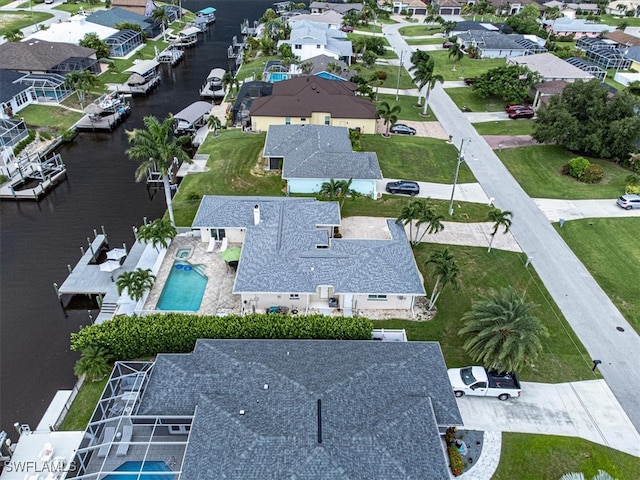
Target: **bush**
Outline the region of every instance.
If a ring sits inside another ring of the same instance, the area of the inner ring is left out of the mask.
[[[625,193],[628,194],[639,194],[640,196],[640,185],[626,185],[625,189]]]
[[[387,72],[381,70],[376,72],[376,75],[379,80],[383,81],[387,79]]]
[[[0,184],[2,184],[6,183],[9,179],[10,178],[5,175],[0,175]]]
[[[565,164],[561,167],[560,172],[563,175],[569,175],[569,163]]]
[[[17,157],[19,153],[27,147],[35,138],[35,131],[31,130],[28,130],[28,136],[18,143],[14,148],[14,155]]]
[[[462,474],[465,465],[463,460],[458,449],[455,445],[452,445],[447,447],[450,463],[450,467],[452,472],[454,476],[458,476]]]
[[[569,168],[569,175],[577,179],[581,178],[585,170],[590,164],[589,160],[583,157],[577,157],[571,160],[570,160],[568,164]]]
[[[600,182],[604,176],[604,170],[600,165],[596,164],[590,164],[583,172],[582,176],[581,176],[580,180],[586,183],[594,184]]]
[[[196,340],[201,338],[246,339],[322,339],[371,340],[373,325],[370,320],[363,318],[335,317],[319,315],[255,314],[245,315],[231,315],[223,317],[194,315],[178,313],[170,313],[145,316],[121,316],[104,323],[91,325],[71,335],[71,349],[84,352],[88,347],[103,348],[110,354],[113,360],[127,360],[154,356],[159,353],[187,353],[193,351]]]
[[[68,129],[61,135],[63,143],[64,142],[68,142],[72,141],[75,137],[76,135],[76,131],[72,129]]]

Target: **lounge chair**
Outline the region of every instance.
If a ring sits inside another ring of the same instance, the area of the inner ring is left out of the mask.
[[[120,441],[121,442],[118,446],[116,453],[117,456],[123,456],[127,454],[129,447],[129,442],[131,441],[133,430],[133,425],[124,425],[122,429],[122,435]]]
[[[228,247],[228,238],[226,237],[225,236],[222,240],[222,242],[220,248],[220,252],[224,252]]]
[[[98,458],[102,458],[107,456],[111,447],[111,444],[115,436],[116,431],[115,427],[107,426],[104,430],[104,436],[103,434],[102,444],[97,454]]]
[[[207,252],[212,252],[215,250],[217,241],[216,240],[216,239],[212,237],[207,248]]]

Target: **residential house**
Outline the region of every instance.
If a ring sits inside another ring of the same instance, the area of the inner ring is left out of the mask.
[[[604,35],[604,39],[611,41],[615,43],[617,48],[624,49],[632,47],[640,46],[640,37],[623,32],[618,30],[613,30],[615,31],[608,32]]]
[[[626,50],[625,57],[631,61],[630,69],[632,69],[636,71],[640,71],[640,46],[634,46]]]
[[[615,77],[614,75],[614,80],[619,83],[626,87],[631,83],[636,82],[640,82],[640,73],[624,72],[616,72]]]
[[[270,82],[260,81],[250,81],[243,83],[236,97],[236,100],[231,110],[232,123],[241,125],[243,128],[249,126],[251,122],[250,117],[250,110],[254,100],[258,98],[271,95],[274,84]]]
[[[251,123],[252,129],[265,131],[272,125],[309,124],[339,126],[357,129],[366,134],[374,134],[376,130],[377,108],[369,99],[356,95],[357,85],[351,82],[338,82],[314,76],[306,76],[282,81],[274,84],[271,95],[254,99],[250,109]]]
[[[441,435],[448,426],[462,426],[462,419],[448,377],[440,345],[436,342],[406,342],[318,340],[266,340],[200,339],[189,354],[159,354],[153,362],[117,362],[73,459],[78,478],[116,478],[129,465],[149,464],[158,478],[171,473],[182,480],[224,479],[233,480],[262,480],[268,478],[383,480],[406,478],[448,480],[450,473]]]
[[[615,41],[605,38],[600,38],[584,37],[578,40],[576,46],[585,52],[586,59],[590,62],[605,69],[627,70],[631,64],[631,60],[625,58],[625,51],[628,51],[629,47],[625,47],[625,50],[620,49]]]
[[[309,8],[312,14],[319,14],[324,13],[329,11],[333,11],[341,15],[343,15],[351,11],[354,11],[359,14],[362,12],[363,4],[361,3],[334,3],[314,1],[310,3]]]
[[[162,33],[162,25],[156,22],[150,17],[139,14],[123,8],[112,8],[105,10],[98,10],[88,15],[87,21],[96,24],[114,28],[119,24],[124,23],[129,23],[140,26],[140,29],[146,34],[148,38],[152,38]]]
[[[396,14],[425,15],[428,13],[428,8],[426,3],[420,0],[386,0],[382,1],[382,7],[380,0],[378,0],[378,6],[385,10],[389,11]],[[386,4],[391,3],[391,9]]]
[[[343,15],[333,10],[328,10],[324,12],[316,14],[302,14],[291,17],[288,21],[291,26],[296,22],[307,21],[319,23],[327,25],[329,29],[341,29],[343,19]]]
[[[280,40],[278,43],[278,48],[283,44],[290,44],[293,54],[303,61],[318,55],[324,54],[350,63],[353,50],[351,41],[347,39],[347,34],[337,29],[331,28],[326,24],[305,20],[297,22],[292,22],[291,29],[290,39],[286,40]]]
[[[63,75],[75,71],[88,70],[94,73],[99,73],[100,69],[95,50],[63,42],[51,42],[40,40],[26,42],[6,42],[0,46],[0,69],[14,70],[29,73],[54,73]]]
[[[450,36],[456,36],[462,33],[474,31],[474,32],[489,31],[498,32],[501,30],[497,26],[491,23],[487,22],[461,21],[463,22],[457,22],[455,26],[450,33]]]
[[[348,81],[352,76],[357,75],[355,71],[349,69],[349,65],[344,62],[325,55],[318,55],[307,60],[311,65],[310,75],[314,75],[329,80]],[[294,67],[298,73],[301,73],[297,65],[291,67]]]
[[[384,239],[334,238],[334,230],[340,227],[340,208],[337,202],[318,201],[312,198],[290,197],[224,197],[207,195],[203,197],[192,225],[192,229],[200,229],[202,241],[210,242],[212,238],[227,238],[228,243],[240,243],[242,249],[232,294],[240,295],[243,311],[264,311],[275,305],[285,306],[294,311],[335,311],[339,309],[344,316],[365,315],[368,310],[396,310],[411,311],[417,298],[425,296],[423,282],[402,224],[392,219],[388,220]]]
[[[344,127],[336,127],[321,125],[306,125],[273,125],[269,127],[263,152],[268,170],[282,170],[282,178],[287,181],[287,193],[318,193],[324,183],[332,180],[352,180],[351,189],[362,195],[377,199],[376,181],[382,179],[382,175],[376,153],[372,152],[353,152],[348,129]]]
[[[436,2],[439,8],[438,14],[442,16],[457,15],[461,15],[466,2],[462,2],[457,0],[439,0]]]
[[[14,152],[13,148],[23,140],[28,137],[28,130],[24,120],[13,120],[5,117],[4,113],[0,112],[0,167],[9,167],[6,169],[0,168],[0,174],[10,176],[10,170],[14,169],[13,164],[15,160]]]
[[[502,15],[511,16],[521,13],[524,8],[529,4],[533,4],[540,8],[539,4],[534,0],[515,0],[511,1],[503,0],[488,0],[489,5],[495,8],[498,15]]]
[[[583,70],[578,67],[571,64],[550,53],[541,53],[532,55],[508,58],[507,63],[527,66],[530,70],[539,74],[544,82],[555,80],[563,80],[567,82],[573,82],[578,79],[587,81],[594,78],[594,75]]]
[[[87,21],[87,17],[83,15],[72,15],[68,20],[57,23],[52,23],[47,29],[39,30],[24,39],[25,42],[36,40],[40,40],[50,42],[58,42],[78,45],[81,40],[89,33],[95,33],[101,41],[118,32],[115,28],[100,25]]]
[[[117,8],[119,7],[144,16],[150,16],[155,8],[157,8],[153,0],[111,0],[111,8]]]
[[[615,30],[615,26],[599,24],[585,20],[562,17],[554,20],[547,20],[543,21],[544,28],[550,33],[559,36],[572,36],[577,39],[585,36],[590,37],[597,37],[606,32]]]
[[[36,102],[37,96],[31,84],[19,82],[26,74],[10,70],[0,69],[0,118],[10,118],[27,106]]]
[[[605,8],[605,13],[612,15],[623,16],[627,16],[627,12],[633,12],[633,16],[636,17],[640,16],[640,0],[625,0],[621,1],[614,1],[609,3]]]
[[[535,84],[533,88],[534,92],[533,96],[534,100],[532,104],[533,108],[537,109],[548,102],[550,98],[561,93],[568,84],[568,82],[561,80],[553,80]]]
[[[466,48],[473,47],[477,49],[480,58],[503,58],[521,56],[545,52],[548,50],[527,36],[519,35],[506,35],[498,32],[482,30],[484,31],[470,31],[459,33],[456,40]]]

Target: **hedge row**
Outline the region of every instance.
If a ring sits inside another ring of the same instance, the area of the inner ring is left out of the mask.
[[[232,315],[221,317],[174,313],[143,316],[121,316],[100,324],[91,325],[71,335],[71,350],[82,351],[90,346],[106,348],[115,360],[127,360],[154,356],[159,353],[187,353],[194,350],[196,339],[326,339],[361,340],[371,339],[373,324],[367,318],[333,317],[320,315],[252,314],[244,316]]]

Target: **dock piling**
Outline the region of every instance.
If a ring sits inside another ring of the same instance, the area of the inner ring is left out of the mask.
[[[54,288],[56,294],[58,299],[60,300],[61,298],[61,296],[59,292],[58,284],[54,282],[53,284]]]
[[[127,246],[126,243],[123,242],[123,248],[125,252],[125,254],[128,254]]]
[[[68,265],[67,263],[67,267],[70,274],[72,273],[72,268],[69,263]]]
[[[107,236],[106,233],[105,228],[102,224],[101,226],[101,229],[102,233],[105,237]]]
[[[93,258],[95,261],[95,251],[93,249],[92,243],[89,237],[87,237],[87,241]]]
[[[98,234],[97,235],[97,231],[94,227],[93,231],[94,235],[94,238],[97,238]]]
[[[82,256],[84,256],[85,252],[83,247],[81,246],[80,245],[81,255]]]

